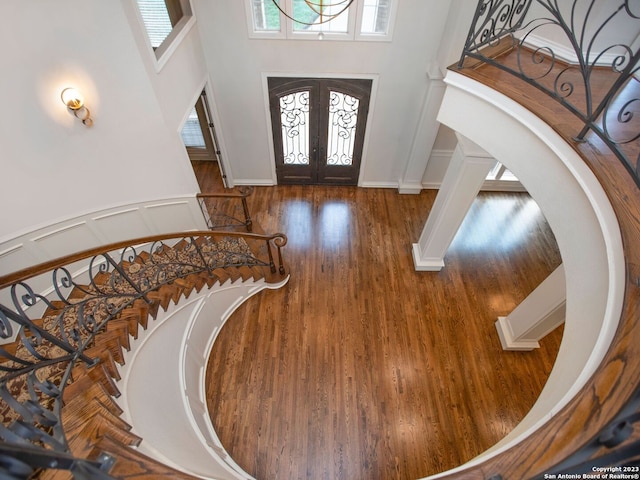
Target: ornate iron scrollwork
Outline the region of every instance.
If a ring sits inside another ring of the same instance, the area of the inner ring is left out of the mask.
[[[355,97],[339,92],[331,91],[330,95],[328,113],[329,117],[327,157],[326,161],[327,165],[348,166],[352,165],[353,161],[354,142],[358,116],[359,100]]]
[[[560,2],[545,0],[481,0],[478,5],[458,67],[463,69],[467,59],[472,58],[495,66],[525,81],[551,96],[580,119],[585,127],[574,135],[577,141],[584,140],[589,131],[593,131],[620,160],[631,174],[635,182],[640,186],[640,157],[637,152],[640,135],[640,85],[636,78],[640,65],[640,48],[632,44],[636,38],[628,38],[633,29],[620,27],[633,24],[637,30],[640,12],[636,3],[626,0],[616,4],[603,0]],[[495,52],[501,44],[517,52],[517,65],[503,63]],[[538,7],[539,15],[534,15],[532,6]],[[546,38],[559,39],[552,42]]]

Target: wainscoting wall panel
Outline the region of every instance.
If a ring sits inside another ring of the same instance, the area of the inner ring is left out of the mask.
[[[64,220],[0,242],[0,275],[6,275],[43,262],[95,247],[124,240],[159,234],[208,229],[196,198],[193,196],[158,200],[120,206]],[[51,274],[29,280],[29,284],[37,294],[47,297],[53,292]],[[81,283],[88,280],[88,262],[82,261],[67,266],[75,280]],[[45,306],[43,302],[39,302],[28,309],[32,318],[37,318],[44,310]],[[0,292],[0,303],[10,306],[12,302],[10,289],[5,289]],[[12,342],[19,330],[15,327],[12,335],[6,339],[0,339],[0,343]]]
[[[98,226],[97,231],[113,232],[118,231],[126,232],[132,238],[145,236],[150,230],[148,222],[145,222],[144,216],[139,208],[135,207],[128,209],[94,216],[92,220]]]
[[[31,242],[35,245],[37,250],[41,250],[47,259],[54,259],[68,254],[68,247],[71,243],[82,247],[78,250],[95,246],[100,244],[99,239],[89,226],[89,219],[84,219],[76,223],[64,224],[58,228],[54,228],[46,231],[41,234],[31,238]]]
[[[15,237],[0,241],[0,273],[7,274],[55,258],[105,244],[143,236],[192,230],[207,229],[201,210],[195,196],[163,199],[124,205],[86,214],[54,223]]]

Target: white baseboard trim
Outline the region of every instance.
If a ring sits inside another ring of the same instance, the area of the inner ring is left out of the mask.
[[[277,184],[273,180],[269,179],[234,179],[234,186],[240,186],[238,185],[247,186],[274,186]]]
[[[480,191],[500,192],[515,192],[513,193],[527,192],[526,188],[519,182],[508,182],[502,181],[486,180],[480,189]],[[422,189],[438,190],[442,187],[440,182],[424,182],[422,185]]]
[[[405,183],[405,184],[400,183],[398,188],[398,192],[401,194],[420,194],[423,188],[422,184]]]
[[[364,188],[391,188],[395,189],[399,186],[397,182],[375,182],[363,181],[365,182],[361,182],[358,186]]]
[[[422,188],[424,189],[435,190],[439,190],[441,187],[441,182],[426,182],[422,183]]]

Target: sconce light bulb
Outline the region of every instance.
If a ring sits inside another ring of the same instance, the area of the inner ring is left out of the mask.
[[[76,89],[72,88],[65,88],[61,93],[61,97],[62,101],[69,109],[73,110],[77,110],[81,108],[84,104],[84,100],[81,94]]]

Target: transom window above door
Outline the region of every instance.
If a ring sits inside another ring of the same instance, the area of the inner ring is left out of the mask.
[[[251,38],[329,40],[390,41],[395,13],[398,0],[275,0],[278,5],[274,4],[274,0],[245,0],[249,32]]]

